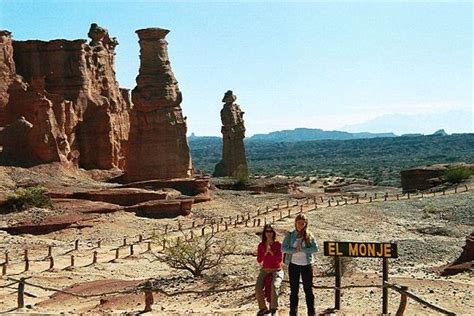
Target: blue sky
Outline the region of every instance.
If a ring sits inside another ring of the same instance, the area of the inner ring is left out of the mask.
[[[328,130],[340,129],[347,125],[359,124],[386,114],[404,114],[441,113],[454,110],[465,111],[470,118],[469,122],[452,127],[446,132],[473,132],[473,2],[384,2],[307,2],[256,1],[234,2],[78,1],[44,1],[0,0],[0,29],[10,30],[16,40],[36,39],[47,40],[59,38],[71,39],[86,38],[90,24],[95,22],[108,29],[110,34],[118,38],[116,65],[117,79],[122,87],[133,89],[139,66],[139,46],[135,30],[148,27],[160,27],[172,30],[167,38],[171,64],[184,98],[182,105],[183,111],[188,118],[188,131],[201,135],[219,135],[221,100],[224,93],[231,88],[237,96],[237,101],[245,112],[247,135],[297,127],[320,128]],[[405,132],[421,132],[414,126]],[[438,124],[431,129],[444,128]]]

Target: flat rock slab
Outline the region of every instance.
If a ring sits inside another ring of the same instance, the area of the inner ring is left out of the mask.
[[[51,232],[68,228],[78,228],[93,227],[85,222],[98,218],[98,215],[86,214],[66,214],[64,215],[56,215],[48,216],[43,219],[39,222],[34,222],[30,220],[5,227],[0,227],[0,229],[7,232],[12,235],[25,234],[30,234],[37,235],[46,234]]]
[[[78,192],[71,195],[70,197],[76,199],[81,199],[93,201],[100,201],[123,206],[129,206],[153,200],[165,200],[173,197],[180,196],[180,193],[173,190],[165,190],[155,191],[137,188],[114,188],[112,189],[108,189],[84,192]]]
[[[144,280],[127,280],[108,279],[104,280],[99,280],[75,284],[69,287],[63,289],[63,291],[80,295],[99,295],[103,293],[118,292],[132,289],[146,281]],[[50,296],[50,298],[34,305],[42,307],[52,306],[59,304],[73,305],[79,298],[64,293],[56,292]],[[100,300],[100,296],[97,297],[97,303]],[[143,302],[143,294],[140,292]]]
[[[109,213],[118,211],[123,209],[123,207],[115,204],[105,202],[84,200],[78,199],[52,199],[53,206],[55,209],[62,210],[68,212],[70,211],[76,213],[78,212],[83,213]]]
[[[158,201],[160,200],[146,202],[131,206],[126,208],[126,211],[135,212],[139,216],[153,218],[173,218],[181,215],[185,216],[190,214],[192,206],[194,199],[183,199],[181,200],[170,200]]]
[[[209,192],[209,187],[210,177],[197,177],[195,178],[181,178],[162,180],[151,180],[136,182],[129,183],[122,186],[122,188],[139,188],[156,190],[159,189],[171,188],[179,191],[184,195],[195,197],[199,197],[193,202],[202,202],[211,200],[211,196]]]

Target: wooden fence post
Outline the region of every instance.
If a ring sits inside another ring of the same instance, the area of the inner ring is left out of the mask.
[[[97,248],[101,248],[101,240],[99,239],[97,243]]]
[[[29,250],[25,249],[24,254],[25,267],[24,269],[25,273],[27,271],[29,271],[29,264],[28,251]]]
[[[8,264],[9,262],[9,252],[7,251],[5,251],[5,264]]]
[[[54,267],[54,258],[51,256],[49,256],[50,266],[49,264],[49,268],[51,271]]]
[[[2,276],[5,276],[7,273],[7,264],[5,261],[2,265]]]
[[[52,255],[52,246],[50,245],[48,245],[48,253],[47,257],[51,257]]]
[[[78,250],[79,245],[79,241],[77,238],[75,241],[74,250]]]
[[[382,314],[384,314],[384,315],[388,313],[388,288],[385,283],[388,283],[388,259],[384,257],[383,259],[382,257],[383,263],[383,270],[382,274],[383,278],[382,285],[383,286],[382,291],[383,296],[382,299]]]
[[[124,248],[127,244],[127,239],[126,235],[123,239],[123,246]]]
[[[403,316],[407,303],[407,297],[405,293],[401,293],[400,304],[397,310],[395,315],[398,316]],[[407,286],[401,286],[401,290],[405,291],[409,290]]]
[[[145,303],[144,312],[148,312],[152,311],[152,306],[154,302],[152,289],[152,285],[151,281],[148,280],[146,283],[145,288]]]
[[[130,256],[133,256],[134,254],[134,245],[132,244],[130,244]]]
[[[336,310],[340,310],[341,295],[341,263],[339,255],[334,257],[335,263],[335,308]]]
[[[70,267],[74,267],[75,263],[74,257],[75,259],[74,255],[71,255],[70,260]]]
[[[147,251],[150,252],[151,250],[151,243],[149,240],[147,243]]]
[[[17,308],[20,309],[20,308],[24,308],[24,298],[25,282],[25,278],[20,278],[18,285],[18,291],[17,304]]]
[[[94,251],[93,254],[92,264],[98,263],[97,262],[97,251]]]

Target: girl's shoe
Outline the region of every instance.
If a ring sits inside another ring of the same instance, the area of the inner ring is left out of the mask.
[[[277,312],[277,309],[270,309],[271,316],[275,316]]]
[[[257,316],[259,315],[263,315],[270,314],[270,310],[269,310],[265,308],[266,309],[261,309],[257,312]]]

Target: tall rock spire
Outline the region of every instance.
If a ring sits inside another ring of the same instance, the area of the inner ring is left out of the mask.
[[[214,176],[229,176],[241,178],[246,178],[248,175],[248,170],[243,139],[245,136],[245,130],[243,116],[244,112],[241,110],[239,105],[235,103],[237,97],[236,97],[230,89],[225,94],[223,99],[224,105],[220,113],[221,116],[222,126],[221,130],[223,135],[223,156],[221,161],[215,166]]]
[[[182,101],[182,96],[170,65],[165,37],[169,32],[169,30],[158,28],[148,28],[135,31],[139,35],[140,53],[140,65],[139,74],[136,79],[137,85],[132,92],[133,109],[131,113],[129,143],[126,168],[126,181],[135,181],[155,179],[183,178],[191,176],[192,165],[191,158],[186,136],[187,126],[180,105]]]

